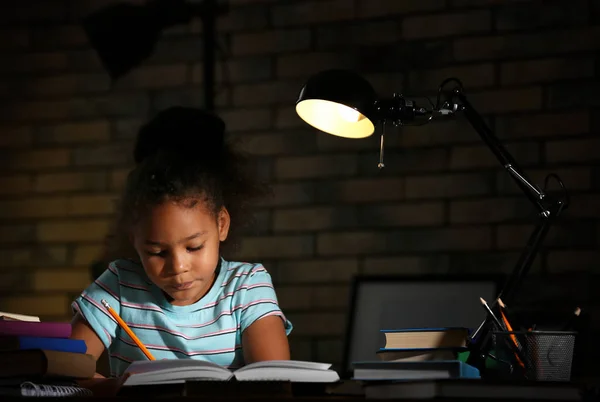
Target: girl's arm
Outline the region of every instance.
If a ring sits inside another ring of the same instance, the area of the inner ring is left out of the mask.
[[[290,360],[290,352],[288,340],[285,330],[283,321],[280,316],[267,316],[252,323],[242,334],[242,345],[245,363],[248,364],[253,362],[269,360]]]
[[[83,317],[78,312],[72,320],[72,333],[71,338],[82,340],[86,343],[87,349],[86,353],[92,356],[97,362],[105,348],[103,343]],[[94,396],[112,396],[116,395],[126,377],[114,378],[106,378],[99,373],[95,373],[94,377],[90,379],[84,379],[77,381],[80,386],[91,390]]]

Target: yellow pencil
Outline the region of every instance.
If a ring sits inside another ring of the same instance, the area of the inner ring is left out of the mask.
[[[107,300],[102,299],[101,302],[111,315],[136,344],[139,347],[149,360],[155,360],[155,359],[148,349],[142,343],[128,326],[110,305],[105,301]]]

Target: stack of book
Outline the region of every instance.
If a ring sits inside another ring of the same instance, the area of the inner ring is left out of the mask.
[[[96,371],[96,363],[94,358],[86,353],[87,349],[85,342],[81,340],[70,339],[72,328],[69,323],[53,322],[41,322],[39,317],[0,312],[0,395],[9,396],[13,395],[32,396],[64,396],[87,395],[88,391],[75,385],[78,379],[92,378]]]
[[[480,371],[457,358],[460,351],[466,351],[466,345],[469,332],[468,328],[419,328],[415,329],[382,330],[385,336],[385,345],[377,353],[379,361],[353,362],[354,380],[369,381],[421,380],[425,379],[474,378],[480,378]]]

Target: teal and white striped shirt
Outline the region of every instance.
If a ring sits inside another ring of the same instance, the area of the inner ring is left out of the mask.
[[[110,315],[100,301],[105,299],[157,359],[183,359],[187,358],[207,360],[232,369],[243,365],[241,333],[259,318],[273,315],[280,316],[284,321],[285,330],[288,336],[293,327],[280,309],[270,275],[262,265],[242,262],[229,262],[222,258],[215,282],[207,294],[196,303],[186,306],[175,306],[168,302],[161,290],[149,280],[140,264],[130,260],[117,260],[109,264],[108,269],[73,302],[72,308],[86,319],[108,350],[112,377],[121,375],[132,361],[147,359],[143,353]]]

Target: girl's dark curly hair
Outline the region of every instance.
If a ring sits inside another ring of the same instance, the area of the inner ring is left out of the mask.
[[[109,241],[110,258],[138,258],[128,238],[129,229],[143,213],[145,209],[168,200],[179,202],[188,201],[203,201],[215,217],[224,206],[228,211],[231,219],[229,235],[223,245],[229,249],[236,246],[238,232],[253,220],[251,202],[268,193],[268,187],[256,179],[249,159],[234,149],[232,145],[225,141],[225,123],[214,114],[197,109],[176,106],[162,111],[140,129],[136,141],[134,151],[135,168],[129,173],[118,213],[115,233]]]

